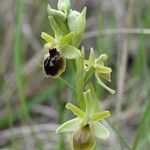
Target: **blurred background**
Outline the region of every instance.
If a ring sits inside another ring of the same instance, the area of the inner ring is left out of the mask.
[[[0,0],[0,91],[0,149],[5,150],[67,150],[69,146],[68,141],[68,135],[55,135],[55,130],[57,126],[66,120],[74,116],[64,108],[65,104],[69,101],[75,104],[76,102],[74,94],[65,82],[73,83],[74,75],[71,64],[68,64],[67,69],[63,74],[61,79],[54,79],[46,78],[43,72],[42,63],[43,55],[42,51],[44,42],[40,36],[42,31],[53,34],[48,21],[46,7],[49,2],[54,9],[57,5],[57,0],[46,1],[40,0]],[[113,69],[112,78],[112,82],[106,84],[116,90],[116,94],[112,95],[98,85],[95,86],[99,100],[101,100],[101,110],[109,109],[111,113],[111,117],[103,123],[110,131],[110,136],[109,140],[105,141],[98,140],[96,150],[142,150],[149,150],[150,144],[150,53],[150,0],[71,0],[72,8],[81,11],[85,5],[87,8],[87,24],[84,38],[82,44],[86,49],[87,57],[89,54],[89,48],[94,46],[97,56],[105,52],[109,57],[107,65]]]

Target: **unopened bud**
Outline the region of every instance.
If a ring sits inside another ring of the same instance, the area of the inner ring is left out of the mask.
[[[86,9],[85,7],[81,13],[80,13],[76,11],[73,10],[72,12],[71,10],[68,16],[68,26],[70,31],[75,31],[76,33],[76,37],[74,39],[72,44],[75,46],[79,46],[79,45],[81,42],[81,40],[83,36],[85,28],[86,20]]]
[[[59,0],[58,3],[58,8],[60,11],[67,12],[70,8],[70,0]]]

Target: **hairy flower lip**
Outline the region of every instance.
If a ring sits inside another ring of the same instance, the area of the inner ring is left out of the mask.
[[[49,49],[49,51],[46,55],[45,53],[44,60],[44,64],[43,62],[44,67],[44,71],[48,78],[49,77],[55,78],[57,77],[63,72],[64,72],[66,65],[66,61],[57,50],[56,48]]]
[[[84,149],[85,150],[93,148],[92,149],[95,147],[96,139],[96,138],[92,130],[93,129],[91,129],[89,124],[84,125],[82,128],[81,128],[73,133],[72,144],[73,148],[76,150],[76,149],[78,150],[82,150]]]

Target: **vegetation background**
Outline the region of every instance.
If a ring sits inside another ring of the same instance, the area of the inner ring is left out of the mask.
[[[48,1],[38,0],[0,0],[0,149],[5,150],[64,150],[69,147],[67,135],[55,135],[55,129],[59,124],[72,117],[70,113],[63,108],[67,101],[76,102],[74,95],[66,84],[66,80],[69,84],[73,83],[74,74],[71,65],[68,65],[65,73],[63,73],[62,78],[56,79],[46,78],[43,72],[42,63],[43,56],[42,51],[44,42],[41,40],[40,35],[42,31],[52,34],[48,20],[46,9],[47,3],[50,3],[52,7],[56,8],[57,0]],[[97,56],[105,52],[109,57],[108,66],[112,67],[113,71],[112,76],[112,82],[108,85],[116,90],[116,95],[111,95],[98,85],[95,85],[98,97],[101,102],[101,109],[108,109],[111,113],[111,117],[104,123],[109,129],[111,134],[108,141],[98,141],[97,150],[132,150],[149,150],[150,144],[150,54],[150,0],[72,0],[72,7],[77,10],[81,11],[84,6],[87,6],[87,23],[85,35],[82,43],[85,47],[87,56],[88,56],[91,45],[96,51]]]

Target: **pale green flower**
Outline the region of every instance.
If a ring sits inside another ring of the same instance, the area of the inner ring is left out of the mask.
[[[80,56],[81,55],[80,50],[75,47],[71,45],[70,44],[71,39],[74,37],[74,32],[71,32],[60,39],[54,39],[53,37],[46,33],[42,32],[41,37],[47,42],[44,46],[44,71],[48,77],[56,78],[62,74],[65,70],[66,64],[66,59],[74,59]]]
[[[78,57],[80,54],[81,56],[80,50],[74,46],[70,45],[71,40],[74,38],[75,32],[71,32],[67,34],[60,39],[59,40],[55,39],[51,36],[48,34],[44,32],[42,32],[41,35],[42,38],[47,42],[44,47],[46,53],[49,52],[50,47],[51,48],[56,48],[59,53],[61,53],[64,58],[69,59],[74,59]]]
[[[111,75],[112,69],[108,67],[104,66],[104,62],[107,60],[108,56],[105,54],[100,55],[96,60],[95,57],[95,56],[93,48],[91,48],[90,53],[89,59],[84,61],[85,67],[85,69],[88,73],[92,68],[95,72],[95,76],[98,83],[99,84],[106,89],[112,94],[113,94],[116,92],[110,88],[103,83],[100,78],[106,79],[107,81],[111,82]]]
[[[89,91],[84,92],[84,99],[86,104],[86,108],[85,112],[81,110],[81,109],[70,103],[69,102],[66,106],[66,108],[72,111],[77,117],[66,122],[59,127],[57,128],[56,133],[71,132],[73,132],[73,139],[72,144],[73,146],[75,150],[78,149],[82,149],[82,146],[87,142],[86,147],[84,147],[84,150],[93,149],[95,146],[96,141],[96,137],[102,139],[106,140],[109,136],[109,132],[108,129],[103,126],[99,121],[109,116],[111,116],[110,115],[109,111],[106,111],[98,112],[97,100],[92,96],[91,90],[87,90]],[[89,139],[86,138],[89,137]],[[74,147],[79,147],[77,148]],[[82,136],[79,136],[80,135]]]

